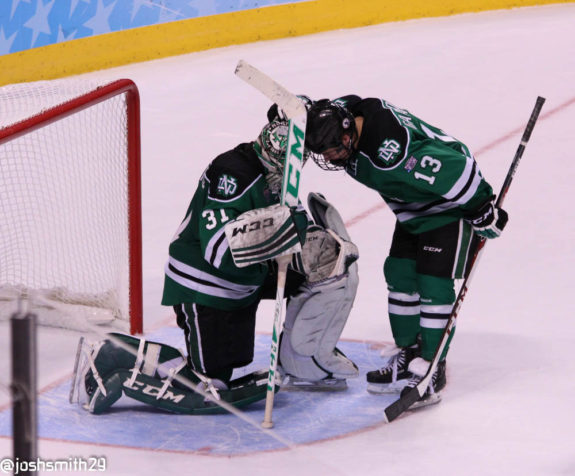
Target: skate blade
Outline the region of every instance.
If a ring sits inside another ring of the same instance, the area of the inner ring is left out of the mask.
[[[306,391],[323,392],[342,391],[347,389],[347,383],[345,379],[325,379],[318,381],[312,381],[295,378],[291,376],[286,376],[280,386],[280,391]]]
[[[409,410],[415,410],[429,406],[437,404],[441,401],[441,396],[439,393],[435,393],[422,400],[419,400],[409,407]]]
[[[404,381],[406,382],[400,383],[384,384],[368,383],[367,388],[367,392],[371,394],[378,395],[383,395],[396,394],[401,392],[403,388],[407,385],[407,380]]]

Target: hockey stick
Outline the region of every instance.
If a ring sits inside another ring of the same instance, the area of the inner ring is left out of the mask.
[[[261,92],[280,107],[289,119],[288,141],[284,166],[281,199],[281,204],[293,207],[297,206],[299,202],[298,196],[300,176],[303,165],[305,136],[307,113],[304,103],[296,96],[262,72],[240,59],[234,73],[243,80]],[[287,269],[288,265],[291,260],[291,254],[276,259],[278,266],[277,288],[272,337],[264,419],[261,426],[268,429],[273,427],[272,415],[274,402],[277,361],[279,350],[279,337],[281,329],[283,314],[283,302]]]
[[[465,278],[461,287],[444,331],[441,340],[427,371],[421,381],[392,404],[385,408],[384,412],[386,421],[390,422],[394,420],[421,398],[425,393],[439,362],[440,357],[447,344],[449,338],[452,332],[462,303],[467,293],[469,285],[477,265],[477,262],[481,251],[485,245],[486,239],[482,238],[477,247],[472,258],[469,272]],[[526,145],[529,140],[540,112],[546,98],[538,97],[511,165],[507,174],[496,202],[496,206],[500,207],[508,191],[522,156]]]

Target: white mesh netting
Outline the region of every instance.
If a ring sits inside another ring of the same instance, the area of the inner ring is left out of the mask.
[[[125,94],[121,94],[0,145],[0,319],[6,319],[17,308],[19,299],[26,298],[41,324],[81,329],[95,323],[118,323],[125,328],[129,320],[129,250],[128,229],[127,118]],[[0,130],[93,90],[100,85],[73,79],[11,85],[0,88]]]

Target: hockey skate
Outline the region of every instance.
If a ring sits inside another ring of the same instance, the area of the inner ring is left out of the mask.
[[[410,347],[406,347],[398,348],[398,352],[391,356],[387,364],[380,369],[368,372],[366,378],[368,384],[367,389],[368,393],[377,394],[398,393],[406,386],[413,375],[408,369],[410,362],[419,356],[420,352],[419,344],[416,344]]]
[[[320,380],[315,380],[315,381],[286,374],[282,377],[280,387],[281,391],[314,391],[325,392],[342,391],[347,389],[347,381],[343,378],[339,378],[327,377]]]
[[[420,408],[439,403],[441,400],[441,394],[439,393],[446,385],[446,361],[440,361],[437,365],[425,394],[408,409],[413,410]],[[430,363],[419,357],[410,362],[409,369],[412,375],[407,384],[402,391],[402,396],[411,389],[415,387],[420,382],[427,371]]]

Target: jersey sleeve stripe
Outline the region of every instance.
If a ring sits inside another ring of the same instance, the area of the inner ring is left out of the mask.
[[[216,277],[170,257],[165,269],[166,275],[171,279],[181,285],[192,290],[213,296],[231,299],[243,299],[253,294],[258,288],[258,286],[252,285],[242,285]]]

